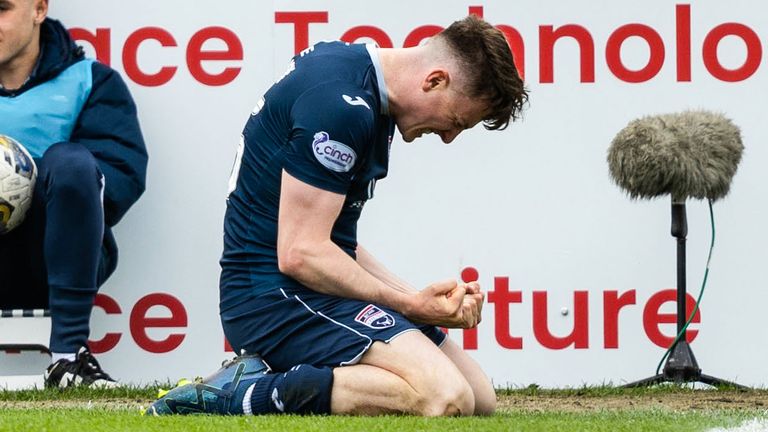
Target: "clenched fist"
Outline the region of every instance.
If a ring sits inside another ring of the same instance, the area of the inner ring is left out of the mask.
[[[460,283],[455,280],[451,279],[431,284],[421,291],[414,294],[403,313],[410,319],[416,322],[451,328],[473,328],[480,322],[484,297],[478,282]]]

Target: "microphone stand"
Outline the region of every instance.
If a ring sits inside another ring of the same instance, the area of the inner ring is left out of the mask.
[[[681,335],[673,347],[667,359],[662,373],[654,376],[627,384],[623,387],[628,388],[649,386],[666,382],[673,382],[679,384],[690,382],[699,382],[716,387],[731,387],[741,389],[749,389],[747,387],[722,379],[702,374],[689,343],[687,341],[685,335],[681,334],[685,329],[687,317],[686,310],[686,247],[687,225],[685,198],[673,198],[671,208],[671,235],[676,238],[677,244],[677,336]]]

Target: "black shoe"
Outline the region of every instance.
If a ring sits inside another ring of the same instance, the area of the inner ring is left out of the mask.
[[[63,388],[79,386],[85,386],[95,388],[113,388],[117,386],[117,382],[102,370],[98,362],[86,347],[82,347],[78,352],[74,361],[70,361],[65,359],[61,359],[50,365],[47,369],[44,375],[44,383],[46,388]]]

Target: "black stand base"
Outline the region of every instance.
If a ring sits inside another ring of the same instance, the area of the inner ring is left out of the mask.
[[[628,388],[649,386],[667,382],[672,382],[679,384],[690,382],[699,382],[716,387],[728,387],[746,390],[748,387],[710,376],[702,374],[691,349],[685,338],[681,337],[675,344],[667,360],[662,374],[627,384],[623,387]],[[682,335],[686,328],[686,251],[687,221],[685,203],[685,198],[680,199],[673,196],[671,210],[671,235],[677,239],[677,334]]]
[[[693,382],[700,382],[717,388],[726,387],[746,390],[750,388],[739,384],[718,378],[703,374],[697,363],[689,344],[684,340],[680,340],[674,347],[668,358],[664,368],[663,373],[647,378],[627,384],[621,387],[628,388],[646,387],[659,384],[666,382],[672,382],[678,384]]]

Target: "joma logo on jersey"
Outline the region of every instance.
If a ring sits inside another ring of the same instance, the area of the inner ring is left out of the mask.
[[[367,102],[360,97],[361,96],[356,96],[354,99],[350,96],[343,94],[342,97],[344,101],[351,105],[356,106],[363,106],[369,109],[370,110],[371,109]]]
[[[342,143],[330,139],[328,133],[322,131],[314,134],[314,139],[312,144],[313,148],[313,152],[318,161],[324,166],[332,171],[341,172],[349,172],[354,165],[356,158],[356,153],[348,146]]]
[[[370,304],[359,312],[355,319],[355,321],[359,322],[369,327],[376,329],[382,329],[394,326],[395,324],[395,318],[390,314],[385,312],[375,305]]]

